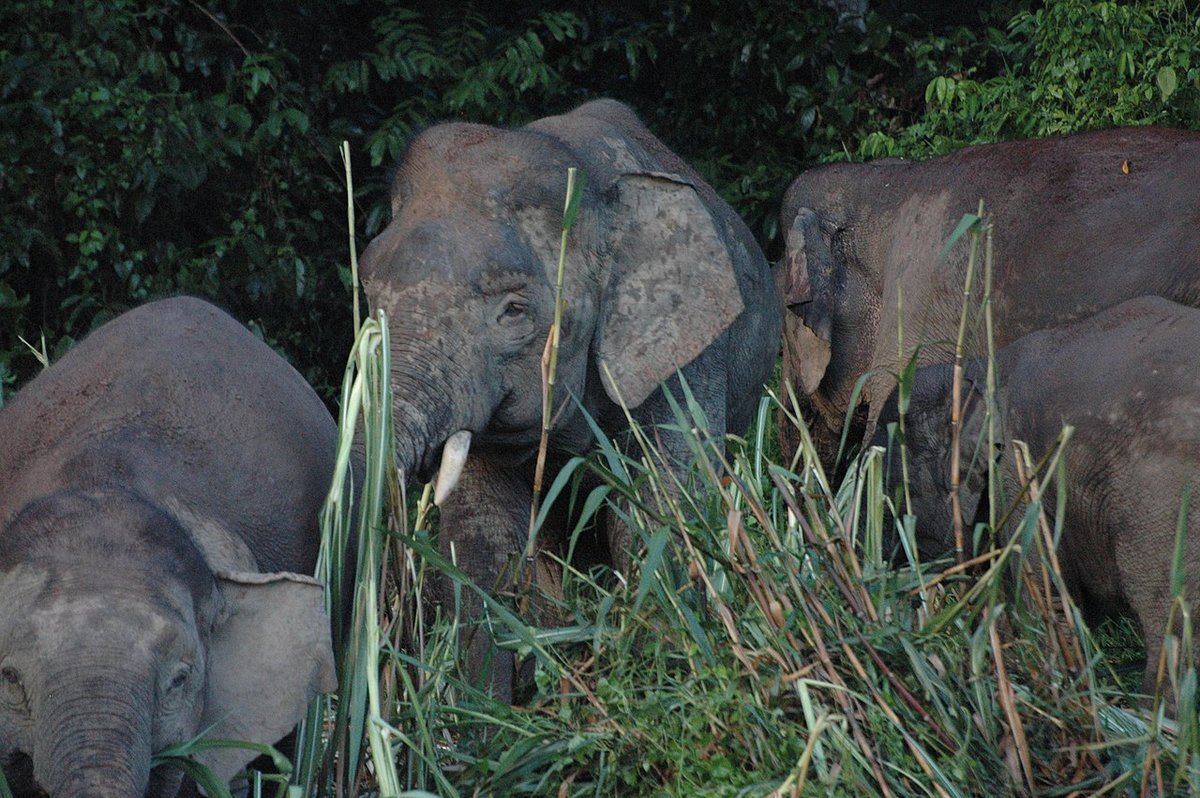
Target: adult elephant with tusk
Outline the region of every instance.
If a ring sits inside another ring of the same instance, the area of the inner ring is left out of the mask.
[[[503,589],[504,565],[526,548],[534,461],[542,428],[541,359],[553,316],[567,170],[577,166],[585,177],[580,209],[568,241],[553,427],[549,437],[550,467],[591,448],[593,436],[581,408],[607,433],[618,435],[629,427],[622,403],[644,427],[675,421],[660,383],[680,397],[680,373],[704,411],[712,434],[745,429],[777,355],[780,332],[779,306],[768,265],[745,225],[697,174],[653,136],[624,104],[604,99],[514,130],[458,122],[431,127],[410,143],[391,187],[392,221],[363,254],[362,279],[372,308],[386,310],[390,325],[397,453],[404,472],[427,481],[440,464],[441,548],[454,547],[460,567],[485,589]],[[494,653],[487,682],[496,698],[512,699],[515,671],[511,657],[477,634],[468,658],[478,676]],[[655,433],[668,460],[681,469],[690,465],[689,451],[677,433],[664,428]],[[593,546],[599,557],[620,563],[631,554],[626,532]],[[541,546],[561,551],[565,522],[540,534]],[[468,614],[479,617],[483,604],[469,600]],[[543,557],[538,573],[547,578],[554,572]],[[461,478],[453,493],[447,487],[461,467]]]

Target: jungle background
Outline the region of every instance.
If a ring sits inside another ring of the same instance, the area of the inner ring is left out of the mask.
[[[36,348],[54,358],[90,329],[148,298],[185,292],[214,299],[288,357],[328,400],[334,396],[351,336],[344,180],[338,145],[345,138],[352,150],[360,248],[387,222],[387,174],[415,130],[448,118],[515,126],[604,95],[629,102],[658,136],[695,166],[746,219],[771,258],[779,253],[778,206],[784,188],[806,163],[887,155],[928,156],[967,144],[1123,124],[1200,125],[1200,54],[1195,3],[1159,0],[1138,3],[1008,0],[968,3],[923,0],[827,5],[818,0],[659,0],[472,3],[357,0],[17,0],[0,6],[0,401],[40,369]]]
[[[0,402],[92,328],[149,298],[185,292],[214,299],[289,359],[333,406],[353,405],[339,391],[354,336],[341,141],[350,142],[359,248],[386,224],[388,172],[415,131],[447,118],[514,126],[603,95],[628,102],[659,137],[701,171],[748,222],[771,259],[779,254],[778,202],[796,172],[819,161],[930,156],[970,144],[1140,123],[1200,129],[1200,4],[1178,0],[1119,2],[1003,0],[982,3],[662,0],[479,3],[243,0],[12,0],[0,6]],[[307,795],[935,795],[1200,794],[1200,726],[1189,617],[1178,654],[1160,673],[1179,698],[1177,718],[1160,702],[1136,704],[1119,661],[1138,658],[1136,632],[1118,630],[1098,647],[1065,594],[1037,497],[969,574],[894,567],[881,551],[883,496],[877,462],[857,484],[828,485],[807,442],[798,460],[778,462],[769,441],[783,399],[766,401],[743,441],[695,441],[728,466],[699,476],[703,489],[677,495],[603,439],[587,463],[604,485],[582,500],[584,517],[647,482],[664,503],[630,519],[643,556],[626,581],[566,572],[560,628],[535,630],[496,599],[487,605],[509,646],[536,659],[536,692],[524,706],[500,705],[468,684],[458,668],[454,615],[423,616],[419,599],[426,569],[455,573],[428,542],[437,514],[382,475],[364,486],[374,508],[363,516],[355,628],[366,636],[342,653],[341,694],[307,725],[297,779]],[[365,426],[383,448],[369,462],[390,463],[379,416]],[[868,514],[859,539],[853,507]]]

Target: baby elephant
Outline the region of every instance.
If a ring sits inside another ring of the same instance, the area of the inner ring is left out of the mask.
[[[1141,626],[1147,654],[1143,688],[1152,689],[1172,598],[1170,588],[1174,543],[1182,500],[1190,494],[1183,561],[1185,594],[1191,600],[1200,586],[1200,312],[1154,296],[1127,301],[1074,325],[1030,334],[1003,348],[998,356],[998,441],[1025,440],[1035,460],[1050,450],[1064,424],[1076,429],[1066,449],[1066,505],[1058,558],[1069,590],[1091,623],[1116,612],[1131,612]],[[953,522],[949,500],[951,366],[936,365],[917,370],[906,420],[910,484],[919,547],[923,556],[939,556],[952,550]],[[986,447],[984,425],[982,366],[967,369],[960,453],[960,493],[965,530],[969,528],[985,492],[987,468],[996,463],[1002,470],[1007,502],[1014,501],[1019,486],[1009,445],[991,459],[978,454]],[[887,423],[897,420],[897,397],[894,391],[885,405],[874,444],[884,445]],[[888,477],[893,486],[900,480],[898,457],[893,456]],[[1053,496],[1046,496],[1045,507],[1052,512],[1056,506]]]
[[[152,753],[195,736],[274,743],[300,720],[312,696],[335,689],[330,633],[320,586],[310,576],[319,545],[317,517],[335,466],[336,426],[326,409],[297,371],[225,313],[199,299],[177,298],[142,306],[102,326],[0,408],[0,765],[17,795],[43,790],[53,796],[171,796],[181,785],[177,770],[150,770]],[[222,779],[229,779],[256,754],[226,747],[197,755]]]

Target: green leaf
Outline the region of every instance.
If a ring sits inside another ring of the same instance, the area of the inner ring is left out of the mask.
[[[586,182],[586,171],[579,169],[569,178],[569,194],[564,212],[563,223],[563,230],[568,231],[572,229],[581,201],[584,186]]]
[[[972,229],[977,227],[982,221],[978,215],[970,213],[965,213],[941,251],[939,258],[944,258],[955,243],[965,234]]]
[[[1164,66],[1158,72],[1156,78],[1156,83],[1162,95],[1164,101],[1172,95],[1178,86],[1177,76],[1173,67],[1169,66]]]
[[[1186,544],[1188,536],[1188,512],[1190,504],[1191,486],[1187,485],[1184,489],[1179,511],[1172,563],[1171,576],[1171,596],[1180,597],[1183,593],[1185,570],[1183,566],[1186,552]]]
[[[278,111],[272,111],[268,116],[264,124],[266,130],[272,138],[279,138],[282,129],[283,115]]]
[[[300,110],[295,108],[289,108],[283,111],[283,118],[295,129],[302,134],[308,132],[310,125],[308,116]]]

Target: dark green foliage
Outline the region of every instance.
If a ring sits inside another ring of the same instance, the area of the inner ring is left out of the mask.
[[[926,110],[911,126],[873,133],[862,141],[859,156],[942,154],[969,144],[1073,133],[1082,130],[1128,125],[1160,125],[1195,129],[1200,123],[1200,9],[1184,0],[1154,0],[1136,3],[1083,0],[1059,0],[1034,10],[1024,10],[1012,17],[1003,30],[991,27],[982,37],[964,28],[947,37],[935,36],[912,40],[906,53],[915,70],[932,73],[924,95]]]
[[[778,253],[777,209],[782,192],[800,168],[815,161],[887,154],[924,155],[979,141],[1050,134],[1109,124],[1155,123],[1195,127],[1200,121],[1197,14],[1182,0],[1126,4],[1065,0],[1039,8],[1027,0],[966,4],[878,0],[859,28],[817,0],[729,3],[716,0],[632,0],[621,5],[584,0],[509,3],[234,0],[14,0],[0,8],[0,399],[38,370],[38,360],[17,336],[38,347],[44,334],[51,359],[98,323],[150,297],[187,291],[214,299],[283,351],[326,396],[332,396],[351,334],[342,164],[336,154],[340,140],[349,139],[356,172],[359,247],[387,221],[386,174],[416,130],[445,118],[514,126],[603,95],[629,102],[658,136],[698,168],[746,219],[772,258]]]
[[[319,389],[331,396],[351,336],[342,166],[336,154],[339,140],[349,138],[357,172],[360,247],[387,219],[385,174],[415,130],[444,118],[516,125],[605,94],[630,102],[662,138],[703,170],[770,243],[779,193],[804,160],[846,146],[872,114],[863,94],[865,64],[890,40],[890,25],[871,15],[866,34],[838,24],[835,13],[817,4],[775,1],[744,8],[717,2],[635,2],[618,8],[577,0],[548,11],[543,4],[328,2],[176,2],[17,0],[0,8],[0,389],[8,393],[40,367],[18,336],[36,344],[44,334],[51,359],[95,325],[151,297],[187,291],[214,299],[287,354]]]
[[[0,369],[26,379],[36,364],[16,341],[18,333],[34,340],[44,333],[52,356],[97,323],[149,298],[182,291],[212,297],[304,364],[305,374],[321,383],[342,358],[350,325],[329,323],[345,316],[346,287],[331,240],[337,236],[340,182],[332,136],[311,124],[322,111],[284,32],[256,24],[235,25],[192,4],[147,4],[122,0],[69,4],[41,1],[6,4],[0,13],[1,171],[4,175],[0,262]]]

